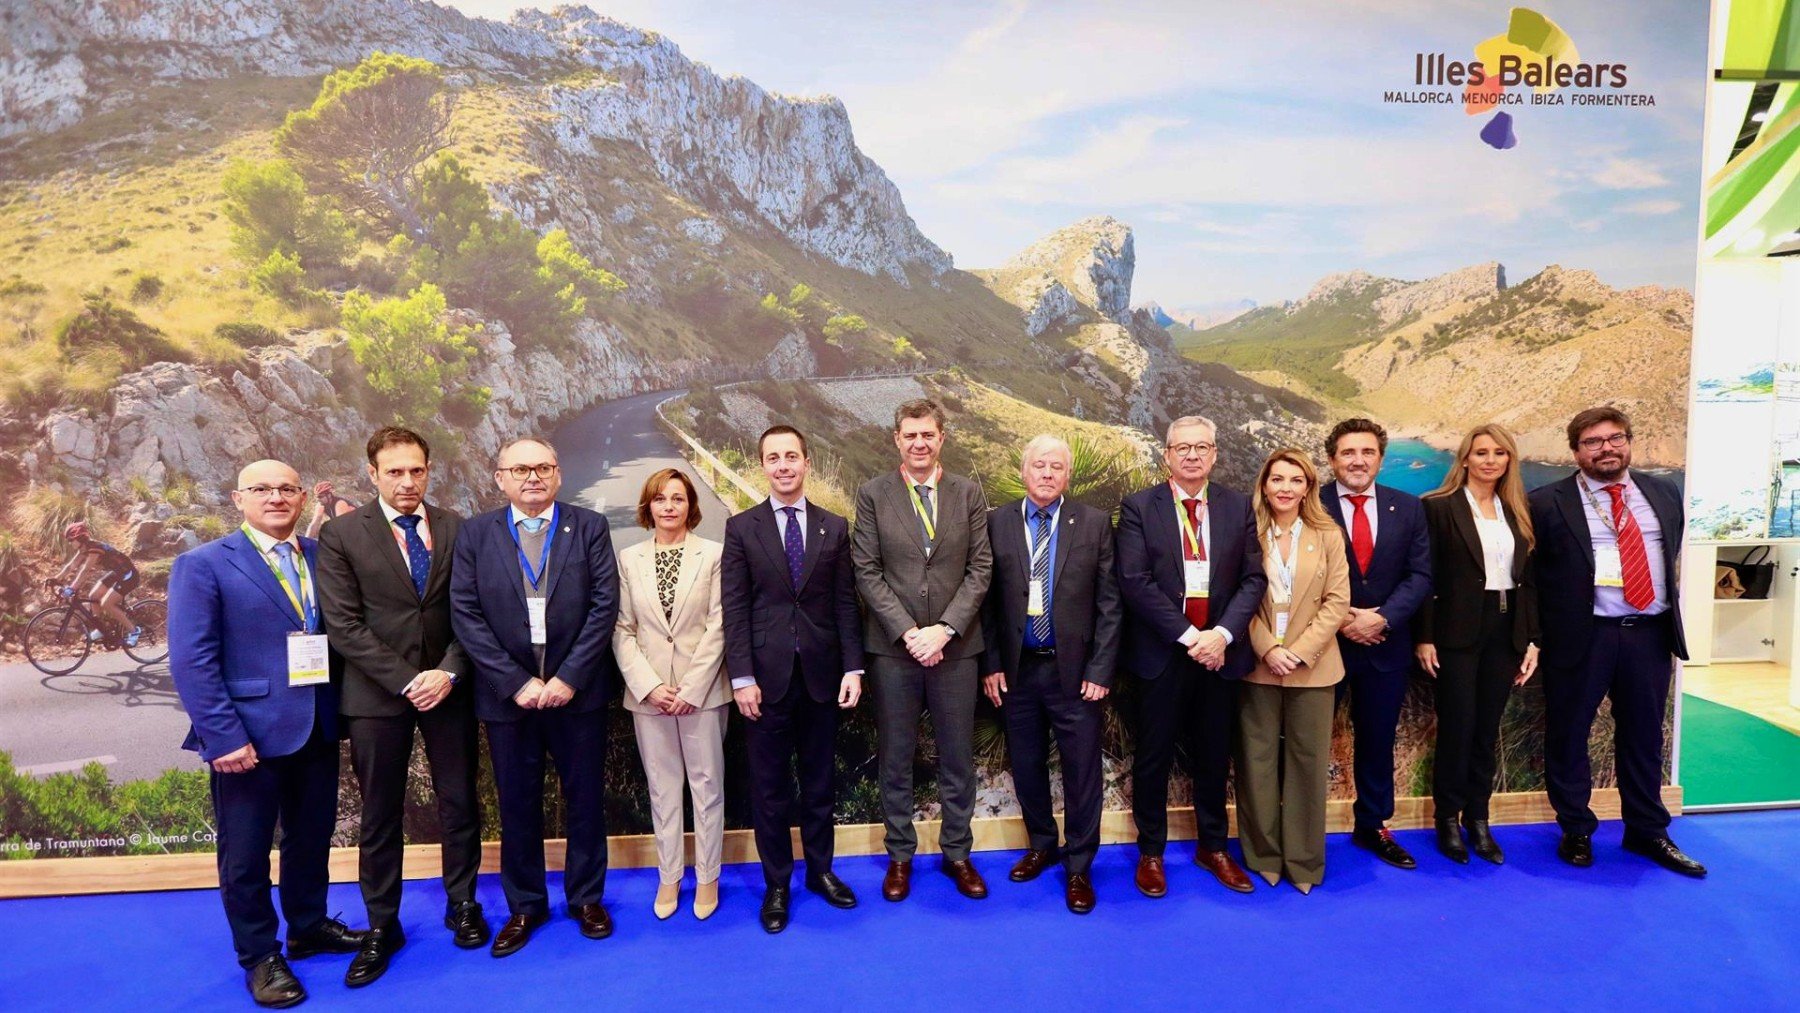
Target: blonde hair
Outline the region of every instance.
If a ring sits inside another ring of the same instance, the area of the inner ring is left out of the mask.
[[[1452,495],[1468,485],[1467,459],[1472,452],[1474,440],[1481,436],[1490,437],[1507,455],[1507,469],[1496,484],[1496,494],[1513,519],[1529,550],[1535,549],[1535,538],[1527,495],[1520,469],[1520,459],[1515,438],[1506,427],[1497,423],[1486,423],[1469,430],[1462,439],[1450,469],[1441,485],[1424,496],[1430,498]]]
[[[1319,497],[1320,479],[1318,471],[1305,452],[1295,448],[1283,447],[1272,451],[1259,469],[1252,496],[1259,539],[1266,539],[1273,522],[1273,510],[1265,501],[1264,487],[1275,463],[1288,463],[1299,469],[1307,481],[1307,490],[1299,506],[1299,518],[1305,526],[1321,532],[1336,530],[1337,526],[1325,509]]]

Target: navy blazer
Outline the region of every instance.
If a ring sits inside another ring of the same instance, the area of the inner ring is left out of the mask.
[[[1572,667],[1585,663],[1592,638],[1595,578],[1594,552],[1586,517],[1589,507],[1574,475],[1534,490],[1530,495],[1531,512],[1537,546],[1534,558],[1537,579],[1539,622],[1544,665]],[[1662,552],[1670,604],[1672,639],[1675,656],[1684,660],[1688,657],[1680,609],[1677,561],[1686,526],[1680,492],[1672,482],[1635,470],[1630,476],[1656,514],[1662,530]]]
[[[272,758],[296,753],[308,742],[316,722],[327,737],[335,740],[339,671],[334,653],[331,683],[305,687],[288,686],[287,637],[304,629],[304,623],[253,541],[241,530],[178,555],[172,566],[168,596],[169,663],[175,687],[192,724],[182,748],[196,751],[209,762],[253,743],[260,758]],[[317,544],[311,538],[298,539],[317,593]]]
[[[1432,593],[1432,558],[1425,514],[1419,497],[1376,483],[1374,507],[1379,510],[1374,554],[1368,574],[1361,571],[1352,546],[1351,535],[1335,482],[1321,490],[1323,506],[1344,531],[1351,583],[1351,606],[1359,608],[1378,608],[1389,625],[1384,641],[1371,647],[1340,637],[1339,642],[1347,668],[1363,664],[1383,672],[1409,671],[1414,663],[1411,624],[1415,614]]]
[[[1126,605],[1122,650],[1123,661],[1135,676],[1156,679],[1187,653],[1178,640],[1190,625],[1184,613],[1185,585],[1180,529],[1170,485],[1164,482],[1130,495],[1121,504],[1115,542],[1120,592]],[[1233,679],[1243,678],[1257,662],[1248,637],[1248,624],[1261,605],[1267,585],[1250,497],[1212,482],[1208,491],[1211,532],[1209,625],[1225,627],[1233,635],[1220,676]]]
[[[863,670],[863,643],[846,519],[808,500],[800,588],[794,589],[773,503],[767,500],[727,520],[721,569],[725,640],[725,663],[729,678],[754,678],[770,703],[783,699],[789,687],[797,654],[807,693],[818,703],[835,702],[843,674]]]
[[[1078,694],[1083,681],[1103,687],[1113,686],[1121,633],[1123,608],[1118,590],[1111,520],[1106,513],[1064,497],[1059,512],[1050,586],[1050,603],[1056,647],[1055,664],[1065,692]],[[992,578],[984,606],[985,631],[981,673],[1018,675],[1027,622],[1032,559],[1021,501],[1014,501],[989,512],[989,538],[993,559]]]
[[[510,531],[509,508],[505,507],[465,520],[456,537],[451,576],[452,627],[476,674],[476,715],[487,721],[516,721],[526,713],[512,698],[538,671],[532,644],[519,551]],[[547,598],[544,676],[560,678],[576,691],[564,709],[583,713],[604,706],[617,669],[611,646],[618,613],[619,577],[607,521],[597,512],[558,501],[559,515],[543,580]]]

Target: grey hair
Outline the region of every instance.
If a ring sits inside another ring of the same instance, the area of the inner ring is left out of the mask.
[[[1059,452],[1064,455],[1067,463],[1072,467],[1073,463],[1073,455],[1069,444],[1061,438],[1052,434],[1044,433],[1035,436],[1025,444],[1020,453],[1020,465],[1022,474],[1032,461],[1053,452]]]
[[[511,448],[525,442],[532,442],[537,443],[549,450],[554,461],[559,461],[559,457],[553,444],[547,439],[541,436],[533,435],[528,435],[513,439],[502,445],[497,452],[495,460],[495,470],[500,468],[500,461]]]
[[[1165,446],[1171,441],[1173,429],[1189,426],[1203,426],[1210,432],[1210,439],[1216,442],[1217,438],[1217,426],[1213,421],[1203,416],[1195,415],[1187,415],[1173,420],[1169,425],[1165,434]]]

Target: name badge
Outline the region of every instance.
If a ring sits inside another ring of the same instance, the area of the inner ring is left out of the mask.
[[[1039,579],[1032,579],[1029,583],[1027,612],[1030,617],[1037,617],[1045,614],[1043,581]]]
[[[1277,607],[1275,614],[1275,637],[1284,645],[1289,626],[1290,612],[1289,607],[1284,604]]]
[[[1595,585],[1599,587],[1624,587],[1621,555],[1617,546],[1608,546],[1595,549]]]
[[[326,635],[293,633],[287,639],[288,686],[293,687],[305,687],[329,683],[329,643]]]
[[[1204,560],[1185,560],[1184,566],[1185,596],[1190,598],[1199,597],[1209,597],[1210,573],[1209,561]]]
[[[530,641],[533,645],[547,645],[546,611],[547,598],[527,598]]]

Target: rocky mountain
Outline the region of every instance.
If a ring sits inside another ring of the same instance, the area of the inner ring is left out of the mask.
[[[1190,331],[1202,330],[1221,325],[1257,308],[1258,304],[1253,300],[1243,299],[1216,303],[1168,308],[1155,301],[1146,302],[1134,308],[1146,310],[1158,325],[1168,329],[1177,327]]]

